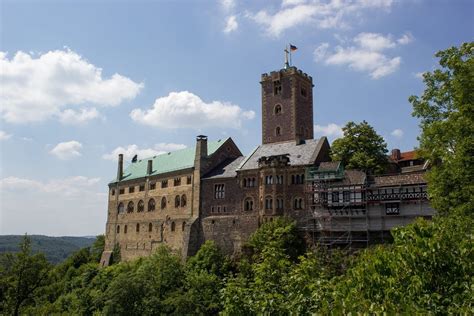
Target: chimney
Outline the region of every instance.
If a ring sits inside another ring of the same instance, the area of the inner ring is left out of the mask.
[[[203,135],[198,135],[196,141],[197,139],[196,150],[196,154],[195,158],[203,158],[207,157],[207,136]]]
[[[119,154],[118,158],[118,162],[117,177],[117,181],[120,181],[123,177],[123,154]]]
[[[397,161],[400,160],[401,156],[401,153],[399,149],[393,149],[391,152],[391,157],[392,159]]]
[[[153,171],[153,162],[152,160],[148,160],[147,169],[147,174],[150,175]]]

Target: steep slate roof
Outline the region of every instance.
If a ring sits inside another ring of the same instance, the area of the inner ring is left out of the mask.
[[[156,175],[179,170],[190,168],[194,167],[195,151],[195,147],[191,147],[155,156],[149,158],[141,159],[134,163],[130,163],[125,169],[123,174],[124,176],[120,182],[144,177],[149,176],[147,173],[147,160],[153,160],[153,171],[151,175]],[[208,156],[211,155],[219,149],[229,138],[208,142]],[[113,179],[110,183],[116,183],[117,179]]]
[[[237,168],[242,162],[245,158],[244,156],[240,156],[240,157],[228,159],[223,162],[217,166],[207,174],[203,177],[204,179],[227,178],[232,178],[237,176],[237,171],[236,173]]]
[[[362,185],[364,184],[366,179],[366,175],[364,172],[356,170],[345,170],[344,172],[344,176],[343,183],[347,185]]]
[[[415,184],[423,184],[427,182],[424,177],[424,173],[411,173],[409,174],[403,174],[383,176],[378,176],[374,177],[374,185],[382,187],[385,186],[412,185]]]
[[[293,141],[278,143],[264,144],[257,147],[246,159],[239,168],[239,170],[245,170],[258,169],[258,162],[259,158],[266,156],[289,154],[291,166],[302,165],[308,165],[313,164],[324,142],[324,138],[319,139],[312,139],[306,140],[304,144],[296,145],[295,141]]]

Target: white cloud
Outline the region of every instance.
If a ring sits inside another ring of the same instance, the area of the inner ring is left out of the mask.
[[[55,179],[43,180],[10,176],[0,180],[1,211],[0,216],[0,233],[5,234],[43,234],[59,236],[70,235],[95,235],[103,232],[107,214],[107,195],[104,191],[107,187],[100,182],[100,178],[79,176]]]
[[[423,80],[424,79],[423,74],[424,76],[424,72],[416,72],[418,73],[414,73],[413,75],[415,78]]]
[[[222,8],[226,11],[230,11],[235,8],[236,2],[235,0],[234,0],[221,0],[219,1]]]
[[[230,33],[237,30],[238,28],[238,23],[235,15],[232,15],[228,17],[226,21],[226,25],[223,31],[225,33]]]
[[[397,138],[402,138],[404,134],[403,130],[399,129],[396,129],[392,131],[391,134],[393,136]]]
[[[217,101],[213,101],[209,103],[204,102],[199,96],[187,91],[172,92],[167,96],[156,99],[152,108],[147,110],[135,109],[130,113],[131,118],[137,122],[146,125],[165,128],[193,128],[198,129],[203,127],[240,128],[242,123],[242,119],[252,119],[256,114],[252,111],[244,111],[237,105],[227,102]]]
[[[4,131],[0,130],[0,141],[6,140],[10,138],[11,138],[12,135],[7,133]]]
[[[182,144],[168,143],[159,143],[155,144],[153,148],[140,148],[134,144],[129,145],[125,147],[118,147],[108,154],[104,154],[102,157],[103,159],[117,161],[119,154],[123,154],[125,162],[132,159],[134,155],[138,155],[138,159],[142,159],[166,153],[168,152],[186,148],[186,145]]]
[[[342,126],[338,125],[334,123],[330,123],[326,126],[322,125],[314,125],[314,132],[315,136],[326,136],[329,138],[333,139],[338,138],[343,136],[343,133]]]
[[[382,9],[389,10],[393,4],[393,0],[331,0],[327,1],[311,0],[283,0],[280,8],[277,10],[262,9],[256,13],[247,12],[247,16],[258,24],[263,27],[267,35],[278,37],[286,30],[301,25],[310,24],[320,28],[344,28],[349,26],[352,22],[353,17],[359,17],[365,11],[372,9]]]
[[[75,158],[81,156],[80,149],[82,148],[82,144],[80,142],[76,141],[71,141],[67,142],[62,142],[57,144],[50,152],[53,155],[62,160],[66,160]]]
[[[397,71],[401,63],[401,56],[392,57],[388,56],[385,51],[397,47],[397,45],[403,45],[409,43],[405,40],[401,40],[403,36],[398,40],[394,41],[390,35],[385,36],[381,34],[373,33],[360,33],[352,40],[355,45],[344,47],[340,46],[336,46],[332,52],[328,51],[329,45],[323,44],[318,47],[314,52],[314,57],[316,61],[322,61],[328,65],[346,65],[350,68],[362,72],[368,72],[373,79],[378,79]]]
[[[77,111],[72,109],[67,109],[62,112],[58,115],[61,123],[69,125],[81,125],[86,123],[89,121],[100,117],[100,113],[98,112],[96,108],[92,108],[88,109],[87,108],[83,108]]]
[[[414,41],[414,39],[413,35],[409,32],[405,34],[400,38],[397,41],[399,44],[404,45],[408,44]]]
[[[20,51],[15,54],[13,58],[8,59],[6,53],[0,51],[0,79],[2,87],[0,94],[0,116],[5,120],[12,123],[23,123],[46,120],[55,117],[63,118],[65,114],[60,112],[63,108],[89,103],[104,106],[116,106],[125,100],[132,99],[139,93],[143,85],[116,73],[109,78],[103,78],[102,70],[89,62],[73,51],[67,49],[52,51],[36,56]]]

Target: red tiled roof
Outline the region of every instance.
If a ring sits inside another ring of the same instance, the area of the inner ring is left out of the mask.
[[[399,160],[397,161],[412,160],[416,159],[416,152],[414,149],[413,151],[401,152],[400,155],[401,156]]]

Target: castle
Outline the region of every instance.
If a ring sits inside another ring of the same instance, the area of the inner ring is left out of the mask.
[[[427,164],[415,157],[413,152],[402,153],[395,149],[389,158],[392,168],[391,174],[383,176],[371,176],[356,170],[345,170],[340,162],[331,161],[329,153],[330,146],[326,138],[313,139],[313,78],[292,65],[284,68],[261,76],[262,106],[262,143],[245,157],[231,138],[209,141],[205,135],[197,136],[196,146],[139,160],[135,158],[124,170],[123,155],[119,155],[117,177],[109,185],[108,217],[106,227],[106,244],[101,260],[103,266],[109,264],[114,246],[120,246],[122,261],[149,255],[160,245],[165,244],[186,257],[194,254],[205,240],[214,240],[223,252],[229,255],[237,255],[248,238],[261,224],[281,216],[295,218],[299,229],[309,240],[330,246],[335,245],[363,246],[390,238],[390,229],[396,226],[405,225],[420,216],[430,218],[435,213],[428,203],[424,173]]]

